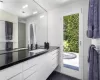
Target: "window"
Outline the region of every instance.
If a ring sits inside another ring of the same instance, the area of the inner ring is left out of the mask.
[[[79,53],[79,14],[74,14],[72,15],[64,16],[63,21],[64,19],[63,23],[64,21],[63,26],[64,24],[64,32],[63,36],[64,36],[63,46],[64,48],[64,52],[74,52]]]

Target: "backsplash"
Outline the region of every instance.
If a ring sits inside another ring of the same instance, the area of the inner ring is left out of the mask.
[[[0,50],[6,50],[6,42],[0,42]],[[13,42],[13,49],[16,48],[18,48],[18,42]]]

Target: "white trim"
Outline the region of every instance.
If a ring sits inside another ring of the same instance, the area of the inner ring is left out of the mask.
[[[63,59],[61,54],[61,73],[63,73],[70,76],[75,77],[79,79],[83,79],[83,16],[82,9],[83,8],[79,9],[78,10],[67,13],[68,14],[64,13],[62,16],[62,24],[63,22],[63,16],[74,14],[79,13],[79,43],[81,40],[81,47],[79,44],[79,50],[80,56],[79,54],[80,58],[79,63],[80,68],[79,71],[74,70],[66,68],[63,67]],[[62,36],[62,40],[61,53],[63,53],[63,36]],[[63,24],[62,26],[62,33],[63,35]]]

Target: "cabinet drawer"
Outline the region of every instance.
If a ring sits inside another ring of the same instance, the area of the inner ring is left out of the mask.
[[[37,80],[37,72],[35,72],[32,74],[27,78],[24,80]]]
[[[37,65],[37,59],[35,58],[33,59],[31,59],[27,61],[23,62],[23,71],[26,70],[31,67],[35,65]]]
[[[28,64],[30,67],[36,65],[38,65],[38,57],[36,57],[36,58],[28,60]]]
[[[7,79],[13,78],[12,77],[17,75],[18,74],[22,72],[22,65],[20,64],[13,66],[4,70],[6,71],[5,74]]]
[[[27,78],[34,73],[37,72],[37,65],[34,65],[34,66],[28,69],[23,72],[23,79],[26,79]]]
[[[53,51],[55,52],[48,53],[49,58],[53,59],[55,57],[59,54],[58,53],[57,51]]]
[[[52,59],[52,68],[55,69],[58,65],[58,56],[56,56],[56,57]]]
[[[58,49],[53,51],[52,50],[51,55],[56,55],[54,54],[58,53]]]
[[[54,50],[54,51],[47,53],[52,56],[56,54],[57,52],[58,54],[58,50]]]
[[[9,80],[22,80],[22,74],[18,74],[18,75],[12,78],[8,79]]]
[[[55,70],[57,68],[58,64],[56,63],[55,62],[52,66],[52,70]]]
[[[58,53],[56,53],[52,56],[52,60],[57,57],[58,59]]]

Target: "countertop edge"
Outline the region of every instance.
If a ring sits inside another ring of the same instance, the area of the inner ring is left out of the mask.
[[[56,47],[56,48],[50,51],[44,52],[40,54],[30,57],[24,59],[14,62],[8,64],[0,67],[0,70],[3,70],[10,67],[21,63],[31,59],[34,58],[38,57],[49,52],[51,52],[57,49],[59,49],[59,47]]]

